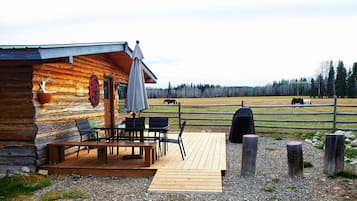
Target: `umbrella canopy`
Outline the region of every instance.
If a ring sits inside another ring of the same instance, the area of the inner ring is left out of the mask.
[[[145,83],[144,79],[142,63],[141,60],[143,59],[143,55],[140,48],[139,43],[139,41],[137,41],[134,50],[132,58],[133,60],[129,76],[128,86],[127,97],[127,112],[139,112],[141,111],[149,108],[148,101],[148,99],[146,89],[144,83]]]

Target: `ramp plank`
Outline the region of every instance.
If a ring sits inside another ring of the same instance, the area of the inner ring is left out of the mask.
[[[148,190],[150,192],[185,192],[222,192],[222,178],[220,170],[202,170],[194,169],[196,170],[184,169],[159,169],[156,173]]]

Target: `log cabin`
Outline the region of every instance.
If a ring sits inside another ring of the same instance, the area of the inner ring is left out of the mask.
[[[116,126],[126,114],[125,109],[118,104],[125,101],[126,87],[132,62],[131,58],[133,51],[126,42],[113,42],[109,43],[96,43],[53,45],[0,45],[0,156],[0,172],[13,171],[26,171],[36,172],[39,166],[48,162],[47,143],[66,140],[79,140],[79,134],[75,123],[75,119],[87,118],[96,125],[109,127]],[[143,62],[145,83],[156,83],[157,78]]]

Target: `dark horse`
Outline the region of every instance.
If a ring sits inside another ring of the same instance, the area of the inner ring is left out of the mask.
[[[292,105],[297,104],[304,104],[304,99],[302,98],[293,98],[291,102],[291,104],[294,104]]]
[[[177,101],[174,99],[166,99],[162,102],[164,103],[171,104],[177,104]]]

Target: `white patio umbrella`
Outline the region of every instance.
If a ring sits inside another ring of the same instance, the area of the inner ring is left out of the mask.
[[[144,110],[149,108],[148,102],[147,91],[146,93],[145,83],[142,64],[143,55],[140,48],[139,43],[139,41],[136,41],[136,45],[132,56],[133,61],[131,67],[129,76],[127,96],[127,112],[133,112],[133,116],[135,117],[136,113]],[[130,155],[124,156],[124,159],[130,159],[141,158],[141,154],[139,155],[134,155],[134,148],[132,148],[132,155]],[[140,149],[140,153],[142,153],[142,149]],[[134,128],[135,126],[135,119],[134,121]]]
[[[139,41],[136,41],[136,46],[135,46],[132,58],[133,60],[129,76],[128,86],[127,97],[127,112],[133,112],[135,117],[135,113],[138,112],[142,111],[149,108],[148,101],[147,92],[146,92],[142,63],[143,55],[140,48],[139,43]]]

